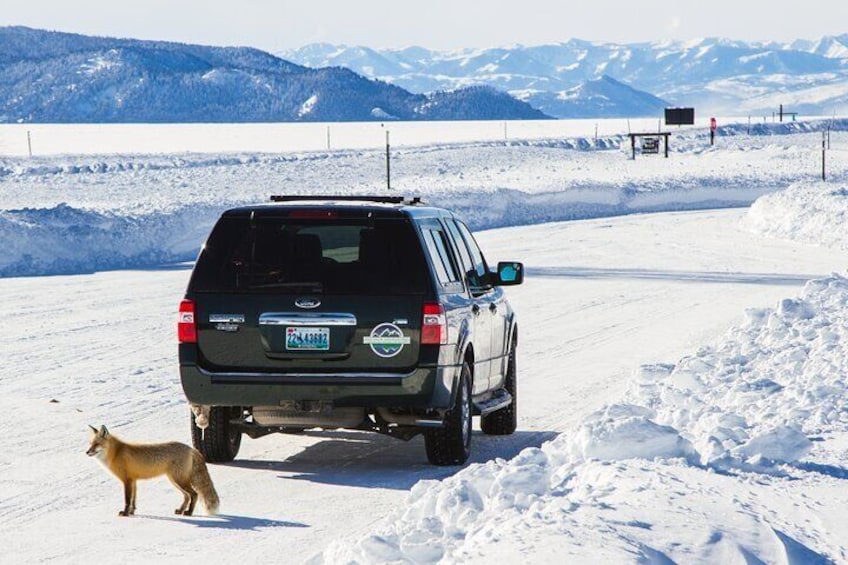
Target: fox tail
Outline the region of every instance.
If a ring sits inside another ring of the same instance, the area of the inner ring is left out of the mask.
[[[202,454],[196,451],[193,455],[193,470],[192,483],[199,493],[207,510],[208,514],[213,515],[217,513],[219,506],[219,498],[208,472],[207,466]]]

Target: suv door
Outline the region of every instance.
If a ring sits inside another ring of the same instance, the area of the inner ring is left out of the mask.
[[[480,300],[466,293],[462,274],[466,268],[458,258],[455,243],[451,243],[452,237],[442,223],[434,218],[419,222],[427,253],[433,266],[433,272],[441,294],[453,295],[447,303],[454,306],[448,306],[449,327],[459,328],[463,319],[469,319],[471,342],[474,348],[475,358],[472,394],[480,394],[488,390],[489,384],[491,331],[490,318]]]
[[[456,224],[464,242],[466,243],[474,263],[475,276],[480,280],[484,281],[483,287],[486,306],[491,313],[491,343],[490,378],[489,389],[497,389],[503,387],[506,368],[509,324],[508,319],[509,308],[504,291],[491,283],[488,265],[482,252],[468,227],[457,219]]]
[[[481,386],[481,391],[489,390],[500,385],[497,375],[500,371],[498,350],[493,348],[493,335],[499,331],[498,327],[504,324],[498,321],[498,301],[503,302],[503,293],[492,285],[489,279],[486,262],[469,229],[461,222],[449,218],[446,222],[457,247],[457,251],[464,265],[463,269],[465,281],[472,304],[472,310],[475,321],[475,364],[481,372],[475,374],[475,383],[479,377],[482,382],[485,374],[485,386]]]

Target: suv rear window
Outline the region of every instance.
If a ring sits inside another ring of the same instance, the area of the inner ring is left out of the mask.
[[[260,218],[252,222],[246,217],[223,217],[215,226],[199,257],[190,286],[193,292],[293,293],[422,294],[426,289],[426,266],[417,237],[410,222],[405,219],[322,219]]]

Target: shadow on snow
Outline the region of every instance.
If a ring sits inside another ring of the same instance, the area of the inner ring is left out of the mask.
[[[178,522],[192,525],[201,528],[207,528],[250,531],[255,531],[260,529],[285,527],[290,528],[308,528],[307,524],[254,517],[219,514],[213,516],[191,517],[169,517],[150,515],[136,515],[137,518],[170,522]]]
[[[604,279],[638,279],[661,280],[681,282],[710,283],[784,285],[794,286],[801,285],[809,280],[819,278],[823,275],[801,274],[754,273],[655,270],[643,269],[618,269],[571,267],[536,267],[527,269],[526,273],[528,277],[551,278]]]
[[[237,460],[225,465],[239,468],[282,473],[281,478],[309,481],[318,483],[373,488],[383,488],[407,490],[419,481],[426,479],[444,479],[473,463],[482,463],[496,458],[511,459],[526,447],[537,447],[556,436],[556,432],[546,431],[538,432],[520,431],[510,436],[487,436],[479,432],[474,433],[472,443],[472,455],[464,466],[438,467],[427,462],[423,437],[418,436],[407,442],[369,432],[329,432],[304,432],[324,440],[308,447],[302,451],[281,461],[257,460]]]

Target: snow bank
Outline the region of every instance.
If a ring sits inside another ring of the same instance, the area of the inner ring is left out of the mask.
[[[711,469],[773,473],[779,463],[797,462],[811,451],[810,436],[848,431],[848,305],[848,277],[837,275],[808,283],[800,298],[781,301],[775,309],[749,312],[745,323],[729,331],[717,345],[706,347],[675,365],[650,365],[638,370],[622,403],[611,405],[587,417],[578,427],[537,448],[526,449],[509,462],[499,459],[470,467],[443,481],[422,481],[412,489],[405,508],[388,517],[379,528],[359,540],[336,542],[322,554],[325,563],[449,563],[500,551],[509,554],[513,537],[527,543],[536,528],[546,528],[558,536],[559,555],[610,555],[611,548],[621,544],[623,553],[612,552],[613,559],[636,555],[649,559],[662,555],[673,560],[754,555],[775,560],[792,552],[809,558],[822,557],[752,516],[743,500],[735,496],[722,503],[712,502],[719,478]],[[668,489],[647,487],[666,481],[719,509],[697,513],[683,510]],[[611,514],[600,512],[613,498],[635,517],[622,521],[622,510]],[[654,525],[674,530],[658,548]],[[730,512],[739,519],[733,529],[722,525]],[[493,544],[505,545],[506,549],[486,550]],[[681,531],[678,526],[682,519],[689,525]]]
[[[537,448],[527,448],[509,462],[499,459],[470,467],[443,481],[422,481],[413,488],[404,509],[391,514],[374,532],[360,539],[336,542],[322,554],[325,563],[448,563],[483,556],[490,551],[500,555],[516,551],[510,541],[517,538],[525,547],[541,527],[556,537],[557,556],[609,556],[614,560],[641,558],[651,562],[660,555],[672,560],[731,559],[755,555],[769,563],[787,555],[824,558],[752,516],[741,494],[719,503],[722,478],[713,471],[782,473],[779,463],[793,463],[807,456],[813,446],[808,437],[848,430],[848,293],[848,277],[837,275],[808,283],[800,298],[781,301],[774,310],[749,311],[746,321],[718,342],[673,365],[647,365],[636,372],[623,403],[611,405],[587,417],[580,426]],[[675,498],[688,495],[707,507],[697,512],[682,508]],[[549,539],[532,547],[535,553],[555,543]],[[603,513],[615,499],[616,513]],[[664,536],[653,532],[654,528],[675,532]],[[732,513],[736,526],[723,524]],[[656,483],[677,485],[672,488],[656,488]]]
[[[426,198],[428,203],[449,209],[460,215],[474,231],[523,225],[624,215],[643,212],[663,212],[734,207],[747,205],[764,192],[757,189],[739,189],[723,187],[686,187],[664,187],[660,190],[643,192],[624,187],[619,188],[605,187],[565,190],[557,192],[528,193],[520,190],[502,189],[494,191],[440,192]]]
[[[68,274],[133,267],[145,267],[193,260],[220,213],[230,206],[256,203],[257,199],[243,202],[193,204],[141,212],[132,209],[100,210],[70,206],[66,202],[47,208],[29,208],[0,211],[0,238],[6,243],[0,251],[0,276],[19,276]],[[624,190],[600,188],[589,190],[573,190],[556,193],[529,194],[518,190],[474,191],[435,193],[426,199],[428,203],[454,210],[475,230],[566,220],[582,219],[651,211],[672,211],[739,206],[748,202],[760,192],[717,189],[703,191],[671,190],[648,196]]]
[[[848,386],[844,378],[848,370],[848,280],[836,274],[832,278],[810,281],[799,298],[782,300],[774,310],[752,310],[747,312],[745,322],[728,333],[719,345],[706,347],[674,366],[655,366],[642,368],[633,379],[627,400],[655,409],[657,422],[671,426],[692,442],[700,455],[702,463],[725,467],[741,467],[747,464],[762,466],[781,461],[792,462],[804,458],[813,446],[808,437],[824,434],[834,429],[848,429]]]
[[[696,454],[691,443],[682,437],[676,429],[655,423],[656,414],[651,410],[639,405],[617,404],[609,406],[587,417],[576,431],[568,436],[568,453],[573,461],[594,460],[609,461],[637,458],[648,459],[665,459],[682,458],[696,460]]]
[[[778,136],[827,131],[843,131],[848,129],[848,119],[842,118],[838,119],[831,119],[811,120],[764,123],[732,123],[720,126],[717,130],[717,136],[741,136],[745,135],[762,136]]]
[[[187,206],[172,211],[130,215],[79,209],[62,204],[51,208],[0,211],[0,241],[4,242],[0,254],[0,276],[47,274],[69,274],[99,270],[157,265],[194,259],[198,251],[198,242],[204,241],[209,229],[222,210],[220,206]]]
[[[848,222],[848,183],[797,183],[783,191],[776,192],[758,199],[752,206],[743,223],[746,228],[755,233],[775,238],[792,240],[843,249],[848,249],[848,230],[844,229]]]

